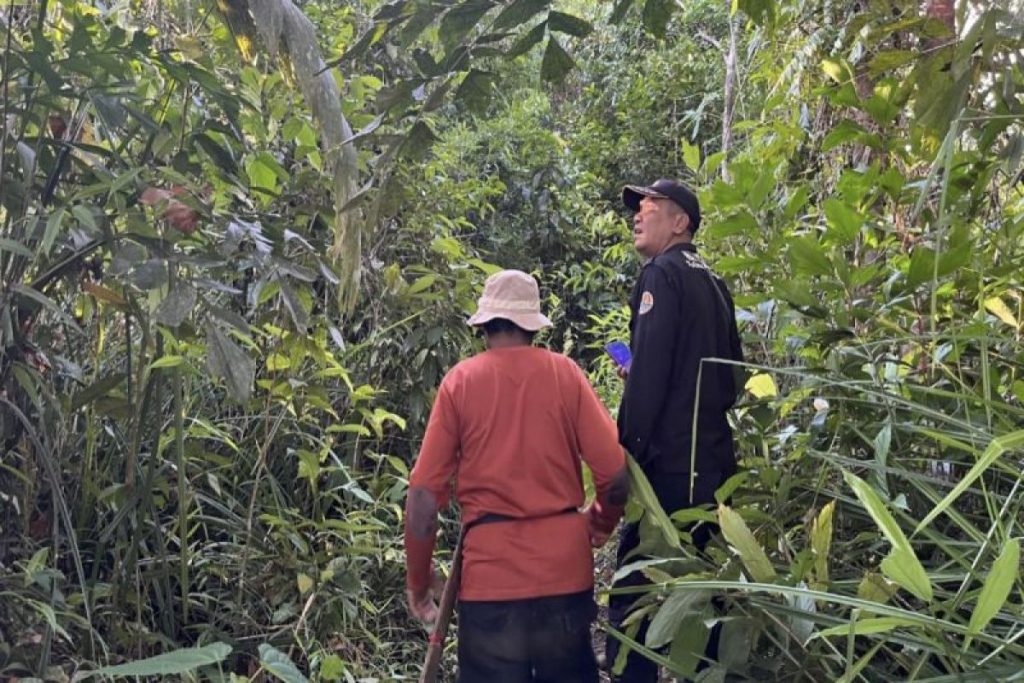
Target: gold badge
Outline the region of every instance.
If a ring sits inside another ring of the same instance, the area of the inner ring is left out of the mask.
[[[637,312],[641,315],[645,314],[653,308],[654,302],[653,294],[648,291],[643,291],[641,298],[640,305]]]

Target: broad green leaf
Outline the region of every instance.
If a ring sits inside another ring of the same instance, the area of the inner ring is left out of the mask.
[[[687,167],[696,172],[700,167],[700,150],[699,146],[692,144],[684,138],[681,142],[683,151],[683,158]]]
[[[259,646],[260,663],[267,672],[285,683],[308,683],[308,679],[304,676],[288,656],[271,645],[264,643]]]
[[[154,315],[157,321],[169,327],[175,328],[182,324],[188,317],[196,304],[197,294],[196,289],[186,282],[179,282],[174,287],[157,307]]]
[[[658,610],[651,622],[645,638],[645,645],[655,650],[672,641],[683,619],[688,616],[699,615],[705,607],[710,596],[705,592],[678,591],[672,593]]]
[[[1018,328],[1019,324],[1015,316],[1004,301],[999,296],[987,298],[984,302],[984,305],[987,310],[1006,324],[1014,328]]]
[[[417,161],[422,160],[433,145],[438,139],[430,126],[424,120],[419,120],[410,129],[400,147],[399,154],[401,157],[412,161]]]
[[[763,25],[773,23],[775,14],[775,4],[774,0],[733,0],[733,10],[738,9],[742,11],[757,23]]]
[[[578,37],[584,37],[592,32],[593,28],[589,22],[579,17],[558,11],[551,11],[548,16],[548,27],[550,31],[559,32]]]
[[[231,647],[224,643],[219,642],[196,648],[185,648],[144,659],[117,665],[105,667],[89,672],[89,676],[102,676],[112,678],[123,678],[147,676],[176,676],[202,667],[220,663],[231,653]]]
[[[207,364],[211,375],[225,380],[230,396],[240,403],[246,403],[251,395],[255,369],[255,363],[236,343],[215,324],[208,322],[206,326],[207,334]]]
[[[449,52],[461,42],[474,28],[483,16],[494,6],[492,0],[467,0],[447,11],[441,21],[439,29],[439,36],[445,47],[445,51]]]
[[[717,238],[726,237],[737,235],[744,235],[753,236],[759,231],[759,225],[756,218],[746,209],[742,209],[718,222],[712,224],[706,229],[708,233]],[[701,230],[706,230],[702,226]]]
[[[857,140],[867,132],[860,124],[850,120],[843,120],[838,123],[825,137],[822,142],[821,147],[822,152],[827,152],[845,143]]]
[[[684,672],[685,679],[692,679],[705,652],[710,636],[710,630],[702,614],[692,614],[681,619],[669,649],[669,659]],[[700,680],[709,683],[716,681],[713,677],[702,675]],[[723,676],[718,682],[724,683]]]
[[[843,475],[847,484],[852,488],[858,499],[872,518],[890,544],[894,547],[910,548],[910,543],[898,524],[881,499],[868,483],[856,475],[845,471]]]
[[[71,211],[74,217],[83,225],[93,232],[98,232],[99,228],[96,222],[95,217],[89,207],[80,204],[72,207]]]
[[[645,27],[654,35],[658,37],[664,36],[668,23],[675,8],[675,3],[671,0],[645,0],[643,11],[643,22]]]
[[[872,73],[876,74],[894,69],[914,61],[919,55],[911,50],[900,50],[884,50],[879,52],[873,57],[869,63],[869,68]]]
[[[40,244],[39,249],[43,256],[49,255],[57,236],[61,231],[66,214],[65,207],[60,207],[50,215],[47,220],[43,238]]]
[[[917,622],[899,617],[874,617],[855,621],[851,623],[825,629],[815,633],[811,638],[823,638],[836,636],[863,635],[888,632],[896,628],[907,626],[915,626]]]
[[[13,240],[6,238],[0,238],[0,251],[4,251],[28,258],[33,258],[33,252],[23,245]]]
[[[571,57],[568,55],[554,36],[550,36],[546,47],[541,66],[541,75],[544,80],[555,82],[561,82],[573,67],[574,63]]]
[[[631,494],[641,505],[652,520],[654,524],[662,533],[664,539],[670,547],[677,549],[681,548],[678,532],[660,504],[645,474],[632,456],[627,454],[627,462],[631,479]]]
[[[496,30],[503,30],[519,26],[528,21],[537,14],[550,6],[552,0],[515,0],[498,15],[492,27]]]
[[[262,152],[249,159],[246,165],[246,172],[249,178],[250,187],[276,193],[281,172],[287,179],[287,174],[274,157],[266,152]]]
[[[1019,430],[995,438],[984,451],[976,464],[966,473],[949,494],[932,509],[913,531],[915,535],[941,514],[965,491],[997,460],[1007,452],[1024,446],[1024,430]]]
[[[814,567],[815,581],[811,588],[822,589],[827,588],[829,580],[829,559],[833,530],[833,517],[835,506],[834,500],[823,507],[815,518],[810,531],[812,549],[814,553]]]
[[[760,373],[750,377],[746,383],[745,388],[753,394],[758,399],[777,396],[778,392],[776,384],[772,376],[766,373]]]
[[[986,578],[974,610],[971,616],[968,628],[973,633],[980,633],[1004,605],[1015,583],[1020,577],[1020,540],[1015,538],[1005,544],[999,556],[993,564]]]
[[[855,240],[863,223],[863,218],[851,207],[840,200],[832,198],[824,201],[824,209],[829,230],[828,234],[841,244],[849,244]]]
[[[925,247],[916,246],[911,254],[911,258],[907,275],[907,285],[909,289],[914,289],[922,283],[929,281],[933,278],[935,267],[935,252]]]
[[[455,94],[455,99],[463,104],[471,111],[479,114],[484,112],[490,102],[493,89],[494,74],[474,68],[468,73],[459,86]]]
[[[739,555],[741,560],[753,579],[758,582],[768,583],[774,581],[776,577],[775,570],[760,544],[753,535],[740,515],[731,508],[725,505],[719,505],[718,512],[720,525],[723,535],[729,544]]]
[[[880,562],[880,568],[885,576],[924,601],[929,602],[934,598],[929,576],[910,547],[896,547]]]
[[[870,572],[866,574],[858,585],[857,597],[864,600],[880,603],[887,603],[897,590],[888,583],[884,577],[874,572]]]
[[[324,658],[320,665],[319,672],[321,680],[330,681],[336,681],[341,680],[345,672],[345,664],[337,654],[331,654]]]
[[[810,236],[794,237],[789,244],[789,255],[795,269],[809,275],[827,276],[832,274],[832,265],[817,239]]]
[[[536,25],[527,33],[515,42],[506,54],[507,58],[514,58],[522,55],[526,53],[542,41],[547,32],[547,22],[546,20]]]
[[[844,472],[844,478],[884,535],[893,547],[889,555],[882,561],[880,566],[883,573],[899,585],[923,600],[931,602],[933,596],[932,587],[928,576],[900,527],[878,495],[869,484],[850,472]]]

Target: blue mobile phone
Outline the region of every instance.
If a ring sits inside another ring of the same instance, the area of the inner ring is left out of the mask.
[[[628,370],[631,363],[631,352],[629,346],[623,342],[619,341],[613,341],[603,347],[616,364],[623,369]]]

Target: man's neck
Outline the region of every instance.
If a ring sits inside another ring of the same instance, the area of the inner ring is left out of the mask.
[[[500,332],[486,337],[486,347],[489,349],[511,348],[518,347],[526,347],[531,346],[531,341],[527,336],[514,332]]]

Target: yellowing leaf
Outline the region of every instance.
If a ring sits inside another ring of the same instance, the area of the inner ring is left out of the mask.
[[[814,554],[814,567],[815,581],[812,587],[818,590],[826,590],[829,578],[828,563],[833,530],[832,522],[835,505],[835,500],[825,506],[814,520],[811,530],[811,544]]]
[[[718,509],[719,521],[723,534],[731,547],[735,550],[754,581],[761,583],[769,583],[774,581],[776,574],[773,566],[762,548],[739,514],[728,506],[720,505]]]
[[[858,586],[857,597],[862,599],[884,604],[888,602],[892,595],[896,592],[896,588],[888,583],[884,577],[874,572],[869,572],[863,578]]]
[[[296,578],[297,582],[297,585],[300,595],[306,595],[313,587],[314,583],[311,577],[304,573],[299,573]]]
[[[822,63],[822,69],[831,78],[838,82],[843,82],[845,79],[843,66],[839,63],[835,61],[826,59]]]
[[[1019,324],[1016,318],[1004,301],[999,297],[992,297],[985,300],[984,304],[986,309],[998,318],[1003,322],[1015,328],[1019,328]]]
[[[774,397],[778,395],[777,387],[771,375],[764,373],[760,373],[749,378],[745,386],[756,398]]]

